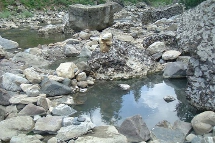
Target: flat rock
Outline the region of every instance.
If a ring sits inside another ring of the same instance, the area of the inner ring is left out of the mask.
[[[171,50],[164,52],[162,56],[162,59],[165,60],[172,60],[176,59],[180,56],[181,52],[174,50]]]
[[[136,115],[125,119],[121,125],[120,124],[119,132],[127,137],[128,141],[133,142],[137,142],[146,141],[150,139],[150,132],[148,128],[140,115]]]
[[[23,71],[25,72],[23,72],[27,79],[32,83],[37,84],[35,83],[40,83],[42,80],[42,78],[38,72],[37,73],[33,67],[29,68],[28,68]]]
[[[9,102],[12,104],[26,104],[33,103],[37,103],[38,99],[42,96],[44,95],[42,95],[35,97],[29,97],[25,94],[21,94],[19,95],[15,95],[9,99]]]
[[[76,141],[79,143],[126,143],[128,142],[126,137],[118,132],[118,130],[113,126],[98,126],[93,129],[94,133],[93,134],[87,133],[89,134],[79,137]]]
[[[39,56],[38,56],[31,54],[23,52],[20,52],[16,54],[12,59],[12,61],[17,62],[21,62],[26,64],[24,65],[35,67],[44,67],[49,65],[50,63],[50,62]]]
[[[30,82],[26,79],[18,75],[17,75],[10,73],[5,73],[3,76],[2,80],[2,84],[5,89],[7,90],[16,91],[20,91],[22,90],[20,86],[21,84],[25,84]]]
[[[3,38],[0,36],[0,45],[1,45],[3,49],[11,49],[18,48],[19,44],[17,42]]]
[[[91,121],[89,117],[83,122],[82,123],[81,121],[79,125],[71,125],[64,127],[61,128],[58,132],[56,137],[59,139],[66,141],[67,140],[71,139],[75,137],[79,137],[88,132],[88,130],[93,129],[95,126]]]
[[[77,112],[77,111],[70,107],[70,106],[63,104],[61,104],[59,105],[52,110],[51,112],[53,115],[62,116],[70,116]]]
[[[41,92],[47,94],[47,96],[51,96],[64,95],[70,94],[72,93],[72,89],[69,87],[65,85],[55,81],[51,80],[46,80],[42,82],[41,86],[42,88],[41,87]]]
[[[163,75],[164,78],[184,78],[186,77],[186,73],[187,67],[184,63],[180,62],[171,62],[173,63],[168,63],[165,67]]]
[[[20,134],[17,136],[13,136],[10,141],[10,143],[31,143],[29,142],[34,143],[42,143],[42,141],[41,141],[44,137],[40,135],[30,135]]]
[[[178,120],[174,122],[173,129],[177,129],[181,130],[184,134],[185,135],[187,136],[191,131],[192,130],[192,126],[191,123],[186,122]]]
[[[22,133],[26,133],[30,132],[33,128],[34,127],[34,123],[33,118],[32,118],[29,116],[19,116],[17,117],[13,117],[11,118],[0,122],[0,140],[5,141],[9,141],[13,136],[17,136],[17,135]]]
[[[43,108],[39,106],[34,105],[34,104],[31,103],[27,105],[18,113],[18,115],[27,116],[29,116],[42,115],[46,114],[46,110]]]
[[[34,85],[30,84],[21,84],[20,86],[23,91],[30,97],[35,97],[39,95],[40,93],[40,86],[37,84]]]
[[[42,133],[56,134],[59,129],[61,128],[62,120],[63,117],[59,116],[49,116],[45,117],[38,119],[35,125],[34,131],[35,133],[44,134]]]
[[[151,134],[152,140],[157,140],[161,143],[184,143],[185,136],[180,130],[176,130],[160,127],[155,127],[151,130]]]

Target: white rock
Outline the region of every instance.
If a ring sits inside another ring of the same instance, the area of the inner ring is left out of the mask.
[[[77,66],[72,62],[68,62],[64,63],[61,63],[59,67],[56,69],[57,75],[61,77],[68,78],[72,79],[75,75],[74,72],[76,68],[77,70]]]
[[[123,90],[129,90],[130,89],[130,85],[126,84],[119,84],[120,88]]]
[[[155,42],[148,47],[147,50],[151,55],[158,53],[161,53],[166,50],[166,47],[164,42],[157,41],[159,42]]]
[[[38,72],[37,73],[33,67],[29,68],[28,68],[23,71],[25,72],[23,72],[27,79],[32,83],[40,83],[42,79],[42,78]]]
[[[77,81],[86,81],[87,77],[85,72],[83,72],[79,73],[76,77]]]
[[[171,50],[164,52],[162,56],[162,59],[165,60],[170,60],[177,59],[181,53],[181,52],[174,50]]]

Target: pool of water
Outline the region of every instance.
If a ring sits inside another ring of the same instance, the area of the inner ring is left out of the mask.
[[[19,43],[19,48],[25,49],[30,48],[37,47],[39,44],[44,45],[42,44],[47,44],[59,42],[63,41],[69,38],[71,38],[71,35],[69,34],[63,34],[59,33],[45,36],[42,35],[38,35],[38,34],[36,30],[32,30],[28,28],[17,28],[19,29],[1,30],[0,31],[1,38],[2,37],[10,40],[17,41],[15,42]]]
[[[80,105],[73,107],[78,111],[76,115],[86,115],[90,116],[93,122],[97,125],[113,125],[118,126],[122,123],[125,118],[138,114],[140,114],[147,125],[150,129],[154,127],[159,121],[166,120],[172,123],[177,120],[181,120],[189,122],[197,112],[197,111],[188,104],[186,100],[185,88],[187,83],[186,79],[168,80],[163,80],[162,75],[154,75],[146,78],[140,79],[135,79],[119,81],[98,81],[93,87],[88,89],[87,93],[76,94],[75,96],[76,102],[80,103]],[[131,90],[127,91],[121,90],[117,85],[121,83],[125,83],[131,85]],[[163,97],[168,95],[175,96],[176,100],[168,103],[164,101]]]

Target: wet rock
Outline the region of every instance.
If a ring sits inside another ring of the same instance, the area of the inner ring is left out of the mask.
[[[194,130],[197,135],[201,135],[211,132],[209,131],[213,131],[212,130],[215,125],[215,113],[212,111],[206,111],[204,112],[199,114],[194,117],[191,122],[192,126]]]
[[[104,33],[106,34],[102,34],[100,37],[99,41],[100,47],[100,51],[106,53],[104,52],[108,52],[110,49],[112,44],[112,40],[113,36],[112,33]]]
[[[175,100],[177,100],[172,96],[166,96],[162,98],[167,102],[171,102]]]
[[[0,36],[0,47],[1,45],[3,49],[11,49],[18,48],[19,44],[17,42],[3,38]]]
[[[174,50],[171,50],[164,52],[162,56],[162,59],[165,60],[173,60],[177,58],[178,58],[178,57],[181,53],[181,52]]]
[[[61,128],[62,118],[61,116],[49,116],[45,117],[38,119],[36,123],[34,128],[34,132],[40,134],[48,133],[51,134],[56,134],[59,129]]]
[[[76,137],[80,137],[82,135],[87,133],[88,131],[89,130],[94,128],[96,126],[91,122],[90,118],[85,118],[87,119],[83,122],[79,122],[82,124],[78,125],[71,125],[64,127],[61,128],[58,132],[56,137],[59,139],[64,140],[64,141],[69,140]]]
[[[128,141],[133,142],[135,142],[146,141],[150,139],[150,133],[148,129],[148,128],[140,115],[136,115],[132,117],[130,117],[124,120],[119,129],[119,132],[126,136],[128,140]]]
[[[187,136],[191,131],[192,130],[192,126],[191,123],[186,122],[178,120],[174,122],[173,129],[178,129],[183,132],[183,134]]]
[[[99,126],[94,128],[94,134],[87,134],[86,136],[82,136],[77,139],[76,141],[80,143],[89,143],[93,142],[110,143],[126,143],[128,142],[126,137],[118,132],[116,128],[113,126]]]
[[[211,96],[215,94],[214,81],[215,74],[214,71],[215,64],[214,60],[215,56],[214,52],[215,48],[215,31],[213,23],[214,23],[215,15],[213,15],[215,6],[213,0],[208,0],[203,2],[199,5],[193,9],[188,11],[183,14],[179,22],[179,27],[177,31],[178,33],[178,43],[179,47],[184,53],[188,53],[191,55],[191,59],[189,60],[188,71],[187,69],[188,75],[188,87],[186,91],[189,100],[191,104],[200,110],[215,110],[215,96]],[[198,83],[202,84],[197,84],[196,80],[198,80]]]
[[[10,141],[10,143],[24,143],[31,142],[38,143],[42,143],[42,141],[41,141],[44,137],[40,135],[30,135],[20,134],[17,136],[13,136]]]
[[[152,140],[156,140],[160,142],[167,143],[176,143],[176,142],[180,143],[184,143],[184,141],[185,135],[179,130],[175,130],[167,128],[159,127],[154,127],[151,131],[151,136]]]
[[[39,56],[33,55],[28,53],[22,52],[17,53],[13,58],[12,61],[16,62],[20,62],[23,63],[28,66],[37,67],[44,67],[49,65],[50,63],[50,62]]]
[[[34,123],[33,119],[29,116],[19,116],[17,117],[13,117],[11,118],[0,122],[0,129],[1,127],[0,134],[0,140],[5,141],[9,141],[13,136],[17,136],[19,134],[24,133],[24,134],[29,132],[33,129],[34,125]]]
[[[42,78],[38,72],[37,73],[33,67],[29,68],[28,68],[23,71],[25,72],[23,72],[27,79],[32,83],[37,84],[35,83],[40,83],[42,80]]]
[[[74,73],[74,72],[77,67],[73,62],[68,62],[66,63],[61,63],[60,65],[56,70],[58,76],[71,79],[75,76]]]
[[[18,115],[25,116],[31,116],[38,115],[42,115],[46,114],[46,113],[45,109],[39,106],[34,105],[34,104],[31,103],[27,105],[18,113]]]
[[[61,116],[70,116],[77,112],[77,111],[70,107],[70,106],[63,104],[58,105],[57,107],[53,108],[54,109],[50,112],[54,115]]]
[[[185,64],[181,62],[171,62],[173,63],[168,63],[165,68],[164,70],[163,77],[166,78],[182,78],[186,77],[186,70],[187,68]]]
[[[86,6],[78,4],[74,5],[71,5],[69,8],[69,20],[67,24],[65,29],[84,30],[82,29],[98,30],[102,30],[112,25],[113,23],[113,14],[118,10],[120,6],[116,3],[108,3],[104,4],[91,6]],[[98,14],[99,12],[99,16]]]
[[[33,85],[31,84],[21,84],[20,86],[23,91],[30,97],[35,97],[39,95],[40,93],[40,88],[38,84]]]
[[[76,77],[77,81],[86,81],[87,79],[86,73],[84,72],[79,73]]]
[[[44,35],[52,34],[59,33],[63,33],[64,31],[64,25],[63,24],[59,24],[55,25],[50,24],[50,25],[45,26],[38,30],[38,33]]]
[[[21,91],[21,89],[20,85],[23,84],[29,83],[30,82],[26,79],[18,75],[17,75],[10,73],[6,73],[1,77],[3,77],[2,79],[2,83],[3,87],[7,90],[16,91]]]
[[[46,80],[42,82],[41,86],[42,88],[41,87],[41,92],[47,94],[47,96],[51,96],[64,95],[70,94],[72,93],[72,89],[69,87],[65,85],[55,81],[51,80]]]
[[[72,56],[73,57],[78,56],[80,53],[80,51],[79,51],[75,48],[76,47],[71,44],[67,44],[63,47],[64,49],[64,54],[68,57]]]
[[[156,126],[166,128],[172,129],[172,127],[171,123],[166,120],[165,120],[158,122],[156,125]]]
[[[119,87],[123,90],[129,90],[130,89],[130,85],[126,84],[119,84]]]

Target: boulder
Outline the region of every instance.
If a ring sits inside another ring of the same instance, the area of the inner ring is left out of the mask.
[[[31,84],[21,84],[20,86],[23,91],[30,97],[35,97],[39,95],[40,93],[40,88],[38,84],[33,85]]]
[[[35,97],[29,97],[25,94],[20,94],[16,95],[10,98],[9,101],[11,104],[26,104],[33,103],[37,103],[37,102],[40,97],[43,97],[43,95],[42,95]]]
[[[109,51],[111,47],[112,43],[112,37],[113,39],[112,33],[104,33],[106,34],[102,34],[100,37],[99,41],[100,47],[100,51],[104,53]]]
[[[20,91],[22,90],[20,86],[21,84],[25,84],[30,82],[26,79],[18,75],[17,75],[10,73],[6,73],[2,76],[3,78],[2,77],[2,82],[3,88],[5,88],[7,90],[16,91]]]
[[[187,96],[191,104],[200,110],[215,110],[215,96],[211,96],[215,94],[215,85],[214,87],[215,79],[215,61],[214,63],[215,55],[215,31],[213,23],[214,23],[215,16],[214,14],[215,4],[214,0],[208,0],[203,2],[193,9],[185,12],[181,17],[179,23],[179,27],[177,31],[178,33],[178,43],[180,50],[191,55],[191,59],[189,61],[187,73],[188,79],[188,86],[186,90]]]
[[[119,129],[119,132],[127,137],[128,141],[133,142],[137,142],[146,141],[150,139],[150,132],[148,128],[140,115],[135,115],[135,116],[127,118],[124,120]]]
[[[75,48],[76,47],[71,44],[67,44],[65,45],[64,45],[63,49],[64,47],[64,54],[68,57],[72,56],[73,57],[78,56],[80,53],[80,51],[79,51]]]
[[[80,57],[91,57],[92,53],[92,51],[90,51],[88,46],[84,46],[86,47],[83,47],[80,53]]]
[[[61,128],[62,120],[63,117],[59,116],[47,116],[42,118],[41,118],[37,120],[34,128],[34,132],[37,133],[42,134],[47,133],[52,134],[56,134],[59,129]]]
[[[86,120],[82,122],[78,122],[81,124],[77,125],[74,125],[74,122],[73,125],[65,126],[67,127],[62,127],[58,132],[56,137],[61,140],[65,140],[63,141],[69,140],[76,137],[79,137],[85,134],[90,130],[94,128],[95,126],[91,121],[89,117],[86,117]]]
[[[40,135],[30,135],[20,134],[17,136],[13,136],[10,141],[10,143],[30,143],[28,142],[37,143],[42,143],[42,141],[41,141],[44,137]]]
[[[17,42],[3,38],[0,36],[0,47],[1,45],[3,49],[11,49],[18,48],[19,44]]]
[[[23,133],[25,134],[29,132],[33,129],[34,125],[34,123],[33,118],[32,118],[29,116],[20,116],[16,117],[13,117],[11,118],[0,122],[0,129],[1,127],[0,134],[0,140],[5,141],[9,141],[13,136],[17,136],[19,134]]]
[[[13,62],[21,62],[30,67],[30,66],[35,67],[44,67],[49,65],[50,63],[50,62],[39,56],[33,55],[28,53],[22,52],[20,52],[16,54],[12,59]]]
[[[93,131],[95,132],[93,134],[89,134],[89,132],[87,135],[79,137],[76,141],[79,143],[94,143],[92,142],[99,143],[126,143],[128,142],[126,137],[118,132],[118,130],[113,126],[99,126],[95,127]]]
[[[194,117],[191,121],[192,126],[194,130],[197,135],[201,135],[209,133],[211,130],[212,132],[212,130],[215,125],[215,113],[212,111],[206,111],[204,112],[199,114]]]
[[[151,138],[153,141],[156,140],[160,143],[184,143],[185,137],[185,136],[181,131],[176,129],[176,130],[171,129],[167,128],[159,127],[154,127],[151,131]]]
[[[162,54],[162,59],[165,60],[173,60],[178,58],[181,53],[181,52],[174,50],[170,50],[165,52]]]
[[[53,109],[51,112],[53,115],[60,116],[70,116],[77,112],[77,111],[70,107],[70,106],[63,104],[61,104],[59,105],[54,108]]]
[[[42,80],[42,78],[38,72],[37,73],[33,67],[30,68],[28,68],[23,71],[25,72],[23,72],[26,77],[31,83],[36,84],[41,82]]]
[[[121,6],[119,4],[115,3],[107,3],[105,4],[104,4],[89,6],[78,4],[69,6],[69,20],[66,25],[65,29],[69,29],[80,30],[88,29],[93,30],[102,30],[112,25],[114,20],[113,17],[115,12],[119,10]]]
[[[147,49],[147,50],[149,53],[151,55],[159,53],[161,53],[166,50],[166,47],[164,42],[154,42],[154,43],[150,45]]]
[[[168,63],[165,67],[163,75],[164,78],[184,78],[186,77],[186,73],[187,67],[184,63],[180,62],[171,62],[173,63]]]
[[[51,96],[64,95],[70,94],[72,93],[72,89],[69,87],[65,85],[55,81],[51,80],[45,80],[47,81],[43,81],[41,85],[42,89],[41,87],[41,92],[47,94],[47,96]]]
[[[57,75],[61,77],[68,78],[72,79],[75,75],[74,76],[75,69],[78,67],[72,62],[68,62],[66,63],[61,63],[59,67],[56,69]]]
[[[191,132],[192,128],[192,127],[191,123],[185,122],[180,120],[176,120],[173,125],[173,129],[178,129],[183,132],[184,135],[186,136]]]
[[[18,115],[25,116],[30,116],[41,115],[45,115],[46,113],[45,109],[39,106],[34,105],[34,104],[31,103],[27,105],[18,113]]]

